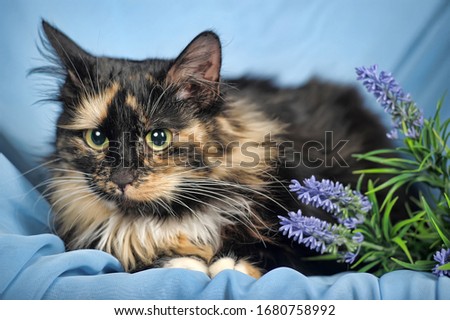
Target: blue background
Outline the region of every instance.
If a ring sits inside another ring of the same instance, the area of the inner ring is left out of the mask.
[[[18,0],[0,0],[0,154],[0,217],[0,293],[3,298],[295,298],[450,298],[448,279],[437,279],[429,274],[402,272],[393,273],[379,279],[365,274],[344,274],[331,277],[307,278],[291,270],[278,268],[257,282],[237,272],[225,272],[212,281],[200,274],[184,270],[151,270],[133,275],[124,274],[114,258],[102,252],[83,250],[65,253],[62,242],[48,230],[49,208],[20,173],[34,167],[51,149],[58,107],[52,103],[36,104],[43,92],[55,87],[55,80],[36,76],[26,77],[31,68],[47,64],[38,52],[40,20],[44,18],[57,26],[86,49],[94,54],[141,59],[149,57],[174,58],[196,34],[210,28],[219,34],[223,43],[223,77],[254,75],[274,78],[279,85],[299,85],[314,76],[346,83],[355,83],[355,66],[378,64],[380,69],[391,71],[402,86],[425,111],[426,117],[433,114],[436,103],[449,88],[450,78],[450,2],[446,0],[298,0],[165,1],[47,0],[30,1]],[[366,96],[368,105],[387,121],[386,116],[370,96]],[[42,178],[38,169],[25,176],[35,184]],[[450,116],[448,98],[443,111],[445,118]]]
[[[450,87],[450,2],[446,0],[317,0],[313,1],[275,0],[186,1],[90,0],[69,1],[65,0],[0,0],[0,140],[13,141],[13,148],[27,154],[22,170],[35,164],[36,159],[49,151],[48,142],[53,140],[55,115],[58,107],[50,104],[35,104],[42,96],[42,92],[54,87],[54,81],[36,76],[26,77],[31,68],[47,64],[37,51],[39,21],[44,18],[57,26],[86,49],[95,54],[142,59],[149,57],[175,57],[193,37],[203,30],[212,29],[220,35],[223,43],[223,77],[229,77],[249,74],[275,78],[281,85],[298,85],[313,76],[349,83],[355,82],[354,66],[378,64],[381,69],[392,72],[398,81],[426,112],[427,117],[432,115],[437,102]],[[368,102],[386,121],[387,117],[371,97]],[[444,115],[450,116],[449,103],[445,105]]]

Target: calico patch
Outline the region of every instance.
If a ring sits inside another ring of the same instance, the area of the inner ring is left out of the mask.
[[[286,191],[291,177],[303,178],[311,176],[336,178],[343,183],[355,182],[351,172],[363,165],[354,161],[350,154],[364,152],[384,144],[383,139],[372,140],[382,128],[378,121],[360,106],[361,102],[354,91],[339,86],[316,83],[297,88],[280,89],[267,82],[244,80],[225,82],[219,77],[222,60],[220,38],[210,30],[196,36],[175,59],[148,59],[140,61],[94,56],[81,48],[62,32],[43,21],[44,47],[54,65],[36,71],[51,71],[62,76],[60,90],[56,99],[63,108],[57,124],[56,150],[49,163],[50,179],[47,194],[53,209],[56,231],[64,240],[68,249],[95,248],[109,253],[118,258],[128,272],[150,267],[183,267],[204,272],[214,277],[223,269],[234,269],[255,277],[261,276],[261,268],[269,269],[283,265],[303,270],[302,254],[277,233],[277,216],[300,204]],[[311,154],[304,154],[302,146],[313,141],[324,147],[316,150],[317,160],[328,157],[326,132],[333,132],[337,138],[350,141],[343,151],[343,162],[352,164],[351,168],[332,162],[323,166],[311,166],[311,162],[294,162],[295,158],[310,159]]]

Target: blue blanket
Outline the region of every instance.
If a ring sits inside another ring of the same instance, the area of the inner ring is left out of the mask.
[[[433,112],[436,102],[449,87],[450,63],[450,6],[447,0],[320,1],[228,1],[223,3],[206,1],[127,2],[93,1],[85,0],[73,2],[18,0],[4,4],[0,13],[0,232],[0,296],[4,299],[278,299],[450,299],[450,278],[436,278],[432,273],[397,271],[378,278],[373,275],[349,272],[333,276],[309,277],[287,268],[275,269],[257,280],[235,271],[225,271],[212,280],[201,273],[185,270],[154,269],[132,274],[125,273],[116,259],[110,255],[96,250],[79,250],[65,253],[63,242],[51,231],[52,217],[50,207],[36,188],[44,177],[40,168],[27,172],[39,164],[40,159],[50,152],[58,108],[53,104],[33,105],[41,97],[38,93],[55,87],[54,80],[25,76],[29,68],[45,65],[36,48],[40,18],[48,19],[93,53],[144,59],[148,56],[173,57],[200,31],[212,28],[220,34],[224,44],[224,76],[238,76],[244,74],[275,76],[278,82],[285,85],[299,84],[314,75],[349,83],[354,81],[353,67],[378,63],[382,69],[393,71],[397,79],[429,115]],[[444,115],[450,117],[448,102]]]
[[[49,206],[41,196],[4,156],[0,154],[0,189],[2,193],[0,199],[0,290],[2,299],[450,299],[450,278],[438,278],[431,274],[408,271],[396,271],[379,278],[369,274],[344,273],[333,276],[307,277],[291,269],[285,268],[275,269],[257,280],[236,271],[224,271],[211,281],[204,273],[186,270],[162,269],[147,270],[134,274],[124,273],[119,263],[113,256],[97,250],[81,250],[65,252],[63,242],[48,229],[51,218]]]

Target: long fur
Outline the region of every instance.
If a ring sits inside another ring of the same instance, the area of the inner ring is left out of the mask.
[[[56,146],[49,169],[52,176],[46,193],[53,207],[57,232],[65,241],[68,249],[94,248],[106,251],[117,257],[128,271],[159,265],[169,257],[195,257],[213,265],[215,275],[219,266],[229,265],[228,257],[218,264],[217,257],[228,256],[247,257],[267,270],[284,264],[310,273],[301,259],[304,253],[297,247],[277,234],[277,216],[300,206],[287,190],[290,178],[300,179],[315,175],[354,184],[357,180],[351,172],[366,165],[351,158],[353,153],[360,153],[388,145],[380,122],[361,106],[362,101],[353,89],[315,80],[299,88],[281,89],[268,82],[249,79],[220,81],[220,41],[213,32],[205,32],[196,37],[176,59],[150,59],[139,61],[92,56],[55,28],[44,22],[46,56],[55,64],[52,68],[38,68],[37,72],[51,72],[61,77],[60,90],[56,98],[62,106],[62,112],[58,120]],[[173,142],[165,151],[153,151],[145,141],[147,134],[158,128],[169,128],[173,134]],[[101,131],[109,139],[108,150],[93,150],[86,141],[86,132],[93,129]],[[247,269],[249,274],[259,274],[246,260],[232,264],[238,269]],[[125,189],[113,178],[128,177]],[[339,141],[347,141],[333,154],[329,153]],[[325,271],[315,265],[313,272],[334,272],[338,269]],[[294,167],[287,164],[300,159]],[[182,265],[190,259],[180,259]],[[321,213],[309,210],[310,215]]]

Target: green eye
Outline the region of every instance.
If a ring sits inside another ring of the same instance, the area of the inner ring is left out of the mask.
[[[92,148],[96,150],[102,150],[108,147],[109,143],[109,140],[104,133],[97,129],[90,129],[85,132],[85,133],[84,137],[87,144]]]
[[[168,129],[155,129],[148,133],[145,139],[149,147],[156,151],[161,151],[169,147],[169,146],[172,141],[172,132]]]

